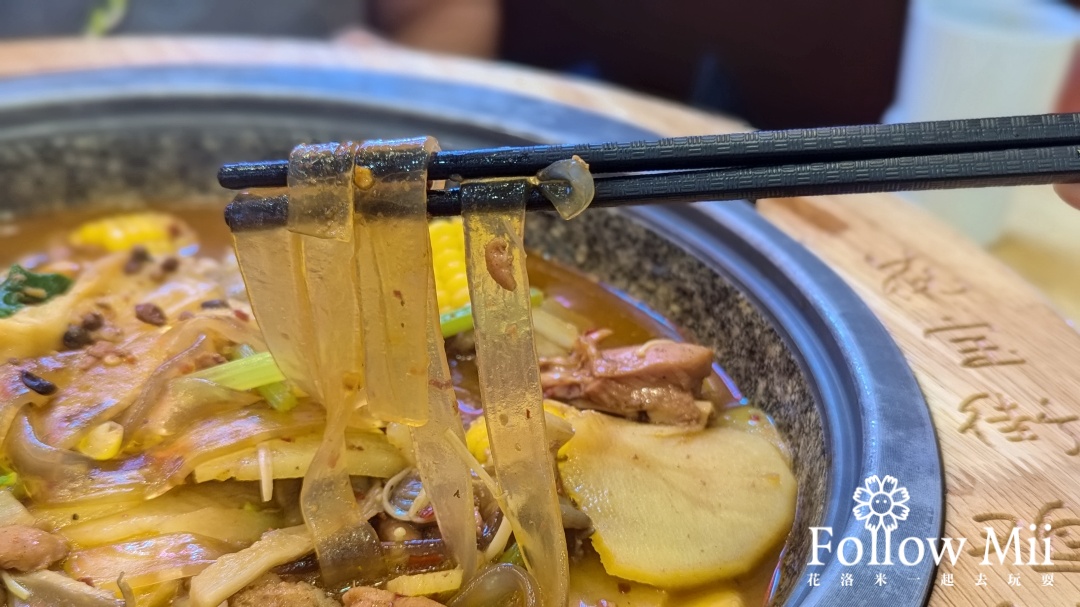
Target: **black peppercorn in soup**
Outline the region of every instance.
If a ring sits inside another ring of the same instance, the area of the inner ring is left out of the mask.
[[[376,606],[584,605],[626,607],[760,605],[768,600],[778,556],[793,520],[796,488],[785,445],[766,414],[740,400],[706,348],[686,342],[673,327],[613,290],[533,254],[525,261],[519,236],[522,213],[466,208],[465,218],[428,221],[421,211],[392,227],[365,216],[362,203],[347,239],[319,241],[281,228],[235,234],[239,265],[219,210],[27,218],[5,226],[0,309],[0,591],[9,605]],[[354,258],[355,272],[333,264]]]

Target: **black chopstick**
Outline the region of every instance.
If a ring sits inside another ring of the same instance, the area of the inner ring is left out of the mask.
[[[1040,148],[1064,145],[1080,145],[1080,114],[1074,113],[941,121],[884,125],[867,125],[685,137],[626,143],[556,145],[435,152],[428,163],[429,178],[435,180],[532,175],[552,163],[576,155],[588,163],[594,174],[760,167],[897,158]],[[287,186],[288,161],[276,160],[224,165],[218,173],[219,184],[228,189]]]
[[[592,207],[609,207],[660,202],[666,203],[749,199],[953,188],[1028,185],[1080,181],[1080,148],[1074,145],[1057,146],[891,158],[708,170],[699,170],[596,177]],[[243,193],[226,210],[226,221],[234,231],[286,225],[288,195],[264,198]],[[428,213],[433,216],[454,216],[461,212],[462,187],[452,187],[428,191]],[[552,210],[552,206],[537,186],[527,192],[526,210]]]

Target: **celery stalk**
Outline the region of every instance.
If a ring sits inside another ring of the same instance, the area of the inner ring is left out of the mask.
[[[272,383],[284,381],[285,377],[279,370],[268,352],[264,352],[238,359],[193,373],[192,377],[208,380],[234,390],[249,390]]]
[[[516,542],[507,548],[499,558],[497,562],[504,563],[508,563],[516,565],[520,567],[525,567],[524,561],[521,555],[519,545]]]
[[[297,400],[291,389],[285,382],[285,377],[278,368],[269,352],[257,353],[248,345],[241,345],[236,348],[239,358],[192,374],[192,377],[204,379],[234,390],[244,391],[254,389],[276,410],[287,411],[296,406]]]
[[[473,317],[471,303],[440,316],[440,321],[443,337],[447,338],[473,329]],[[539,289],[533,288],[530,291],[530,301],[533,308],[541,304],[543,299],[543,294]]]
[[[244,391],[256,388],[272,407],[278,410],[287,411],[296,405],[296,399],[269,352],[256,353],[248,344],[236,347],[240,358],[196,372],[191,376],[214,382],[231,389]],[[444,339],[473,329],[473,318],[471,305],[467,305],[462,308],[440,315],[441,329]],[[529,293],[532,306],[539,306],[543,299],[543,293],[538,289],[532,288]]]
[[[286,412],[295,407],[298,403],[297,399],[290,387],[284,380],[258,386],[255,388],[271,407],[278,411]],[[236,352],[241,357],[237,360],[249,359],[259,355],[252,347],[246,344],[242,344],[236,348]],[[274,362],[271,356],[270,361]]]

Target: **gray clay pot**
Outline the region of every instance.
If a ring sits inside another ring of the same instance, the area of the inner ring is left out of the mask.
[[[540,214],[528,218],[527,244],[536,251],[576,267],[621,290],[673,321],[695,340],[710,347],[749,401],[768,410],[792,445],[799,484],[798,514],[781,567],[774,603],[785,605],[924,605],[935,572],[929,558],[917,566],[843,566],[832,553],[822,552],[823,565],[810,566],[811,527],[832,527],[833,548],[842,537],[858,537],[868,549],[871,534],[853,514],[853,494],[867,477],[891,475],[909,490],[909,516],[898,525],[897,537],[939,537],[943,522],[943,489],[938,447],[926,403],[900,351],[866,305],[823,263],[761,218],[747,202],[592,211],[569,223]],[[361,72],[256,68],[179,67],[82,72],[0,81],[0,214],[55,213],[83,205],[137,206],[144,200],[203,199],[219,203],[229,195],[216,187],[215,170],[223,162],[283,157],[298,142],[404,137],[425,134],[437,136],[444,149],[555,142],[592,142],[654,138],[639,127],[553,103],[472,87]],[[879,571],[888,574],[885,586],[873,583]],[[850,588],[840,583],[845,572],[854,576]],[[820,586],[811,586],[811,573],[820,574]]]

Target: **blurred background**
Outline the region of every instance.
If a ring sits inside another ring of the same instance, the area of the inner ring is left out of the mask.
[[[0,39],[74,35],[103,36],[169,34],[282,36],[325,39],[352,46],[395,44],[437,52],[508,61],[613,84],[732,116],[766,129],[1080,111],[1080,0],[713,0],[546,0],[540,3],[517,0],[55,0],[44,2],[0,0]],[[985,246],[1041,288],[1072,318],[1080,318],[1080,281],[1064,279],[1080,268],[1080,214],[1057,200],[1048,187],[923,193],[909,196]]]

